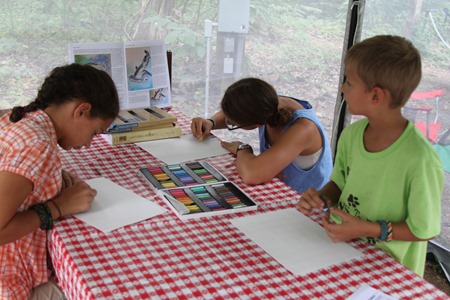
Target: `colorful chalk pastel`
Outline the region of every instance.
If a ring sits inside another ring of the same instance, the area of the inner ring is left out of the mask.
[[[151,183],[154,188],[158,189],[162,199],[167,201],[170,207],[181,219],[185,219],[244,211],[257,209],[257,205],[253,200],[235,185],[227,180],[221,173],[205,161],[196,161],[176,164],[157,166],[151,166],[139,169],[142,175]]]

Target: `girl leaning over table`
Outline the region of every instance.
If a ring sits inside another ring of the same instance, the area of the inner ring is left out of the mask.
[[[221,101],[221,109],[209,119],[197,117],[192,119],[191,128],[193,135],[201,139],[209,135],[211,130],[224,129],[233,130],[238,129],[249,130],[258,129],[261,154],[255,155],[252,148],[247,144],[237,141],[230,142],[222,141],[221,146],[236,155],[236,166],[239,174],[246,184],[261,184],[269,181],[277,177],[300,193],[312,186],[319,188],[323,186],[328,180],[332,170],[332,162],[330,146],[324,129],[311,104],[307,101],[285,96],[278,95],[273,86],[259,78],[245,78],[237,81],[228,87]]]
[[[89,147],[94,136],[104,131],[112,122],[119,112],[119,99],[114,83],[107,73],[86,65],[72,64],[54,68],[44,82],[34,101],[27,105],[14,107],[11,112],[0,118],[0,207],[0,291],[0,299],[64,299],[63,293],[53,281],[49,280],[50,271],[47,266],[47,234],[52,228],[54,222],[64,216],[88,210],[97,192],[70,173],[63,170],[59,154],[60,148],[67,150]]]

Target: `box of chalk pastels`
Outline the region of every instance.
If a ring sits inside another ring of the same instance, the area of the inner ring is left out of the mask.
[[[173,212],[182,220],[209,216],[226,214],[253,210],[257,210],[257,204],[245,193],[213,167],[205,161],[197,161],[195,162],[188,162],[170,165],[152,166],[138,169],[140,174],[149,184],[152,188],[156,189],[158,194],[168,205]]]

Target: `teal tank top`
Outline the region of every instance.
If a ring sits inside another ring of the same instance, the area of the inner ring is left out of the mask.
[[[305,118],[310,120],[315,123],[319,130],[322,138],[323,146],[322,152],[317,162],[308,170],[304,170],[299,168],[292,162],[285,168],[279,174],[280,179],[295,190],[300,193],[311,187],[318,189],[322,188],[329,180],[333,167],[330,144],[320,120],[314,112],[310,103],[306,101],[297,99],[290,97],[300,103],[305,109],[301,109],[294,112],[292,118],[283,129],[282,133],[293,124],[292,123],[301,118]],[[260,150],[261,153],[265,151],[269,148],[265,133],[266,129],[265,124],[259,128]]]

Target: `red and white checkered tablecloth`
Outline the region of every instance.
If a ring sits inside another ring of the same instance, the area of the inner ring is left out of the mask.
[[[49,247],[57,278],[68,299],[293,299],[345,299],[364,283],[400,299],[450,299],[447,295],[397,262],[382,251],[361,241],[354,241],[350,244],[364,253],[361,258],[322,269],[304,276],[294,276],[256,244],[231,224],[229,219],[247,215],[294,207],[300,195],[277,179],[263,185],[251,186],[245,185],[237,174],[234,155],[228,154],[206,160],[254,199],[259,205],[256,211],[181,221],[169,209],[166,213],[138,223],[126,226],[106,234],[86,224],[75,217],[68,217],[58,222],[50,235]],[[64,166],[86,180],[102,176],[162,206],[168,207],[160,198],[156,197],[154,190],[138,175],[137,170],[145,165],[158,165],[163,164],[136,145],[110,146],[99,137],[94,140],[92,147],[87,150],[65,152],[63,159]],[[171,110],[176,114],[185,134],[189,134],[190,120],[177,110]],[[311,217],[315,222],[320,222],[320,211]]]

